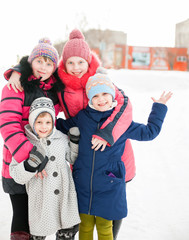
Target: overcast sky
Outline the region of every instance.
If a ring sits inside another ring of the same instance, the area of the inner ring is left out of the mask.
[[[87,20],[87,24],[86,28],[96,28],[123,31],[127,34],[127,44],[137,46],[155,46],[174,47],[175,41],[175,25],[180,22],[187,20],[189,17],[188,0],[181,0],[177,1],[169,0],[160,0],[156,1],[150,0],[69,0],[19,0],[7,0],[0,3],[0,29],[1,33],[0,40],[0,66],[5,65],[10,65],[15,64],[17,54],[21,56],[29,54],[33,48],[38,42],[39,38],[46,36],[50,38],[53,43],[66,38],[71,30],[76,27],[80,27],[80,22],[84,15]]]

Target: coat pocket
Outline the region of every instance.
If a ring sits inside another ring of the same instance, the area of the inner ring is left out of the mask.
[[[125,181],[125,167],[123,163],[124,162],[117,162],[115,163],[110,166],[109,166],[107,170],[105,170],[104,174],[108,180],[109,179],[112,183],[112,181]]]

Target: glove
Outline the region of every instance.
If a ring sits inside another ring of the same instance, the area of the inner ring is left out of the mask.
[[[69,129],[68,135],[70,139],[71,142],[77,144],[79,143],[80,133],[79,128],[77,127],[73,127]]]
[[[70,139],[69,145],[70,147],[70,161],[68,160],[71,164],[75,164],[74,163],[78,156],[79,145],[80,133],[79,128],[77,127],[74,127],[70,128],[68,135]]]
[[[40,153],[42,152],[37,151],[37,147],[35,146],[34,146],[31,151],[29,156],[28,163],[29,165],[35,168],[39,166],[44,160],[44,156]]]
[[[42,153],[38,151],[36,146],[34,146],[31,151],[29,157],[30,158],[25,161],[24,162],[24,166],[26,171],[32,172],[36,172],[37,169],[39,171],[37,172],[41,172],[45,167],[48,161],[48,157],[43,155]]]

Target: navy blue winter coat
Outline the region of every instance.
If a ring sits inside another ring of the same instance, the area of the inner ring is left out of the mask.
[[[92,136],[97,130],[111,114],[113,110],[102,112],[96,111],[88,106],[85,110],[80,111],[75,117],[67,120],[59,119],[57,121],[57,129],[65,133],[67,133],[70,127],[77,126],[80,130],[79,153],[77,158],[73,167],[73,176],[78,198],[79,212],[82,213],[98,216],[110,220],[116,220],[121,219],[127,216],[126,186],[125,185],[125,169],[124,164],[121,160],[125,145],[126,139],[134,139],[140,141],[148,141],[154,139],[159,134],[167,109],[166,105],[157,103],[154,103],[148,121],[147,125],[132,122],[130,126],[127,130],[116,142],[113,146],[109,147],[107,146],[103,152],[99,150],[95,151],[91,149],[91,140]]]

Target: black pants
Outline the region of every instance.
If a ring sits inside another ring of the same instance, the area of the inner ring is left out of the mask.
[[[26,192],[25,194],[21,194],[9,195],[11,200],[13,212],[12,222],[11,229],[11,234],[12,232],[23,231],[29,233],[28,213],[28,196]]]
[[[122,219],[120,220],[114,220],[113,223],[113,239],[116,240],[120,229],[122,223]]]

